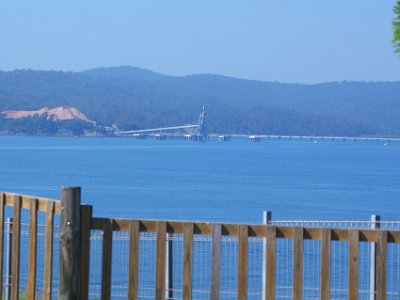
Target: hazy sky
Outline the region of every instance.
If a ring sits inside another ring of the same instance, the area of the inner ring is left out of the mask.
[[[213,73],[244,78],[273,81],[313,83],[317,82],[350,80],[387,81],[400,80],[400,59],[393,54],[391,21],[393,17],[392,8],[396,0],[193,0],[146,0],[142,1],[126,0],[70,0],[66,1],[18,0],[0,0],[0,69],[7,70],[25,68],[38,69],[71,70],[75,71],[102,66],[128,65],[141,67],[172,75],[183,75],[197,73]]]

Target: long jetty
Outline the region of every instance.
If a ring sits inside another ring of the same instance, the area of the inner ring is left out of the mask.
[[[227,142],[237,138],[246,139],[253,142],[258,142],[269,139],[291,139],[306,140],[321,141],[325,140],[340,141],[372,141],[388,143],[392,141],[400,141],[400,137],[370,137],[336,136],[318,136],[314,135],[310,136],[301,135],[274,135],[262,134],[258,135],[250,134],[222,134],[212,133],[207,135],[175,133],[148,133],[145,130],[141,131],[133,132],[129,135],[123,135],[126,137],[130,137],[138,139],[175,140],[201,141],[205,141],[211,139],[216,139],[220,141]]]
[[[248,134],[209,134],[209,137],[213,138],[217,138],[223,136],[228,136],[232,138],[245,138],[256,137],[260,139],[298,139],[321,140],[340,140],[344,141],[348,140],[361,141],[400,141],[400,137],[366,137],[358,136],[360,137],[348,136],[331,136],[309,135],[311,136],[303,135],[274,135],[262,134],[258,135]]]

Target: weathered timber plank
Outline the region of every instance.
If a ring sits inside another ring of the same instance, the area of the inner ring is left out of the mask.
[[[90,258],[90,227],[93,210],[92,206],[88,205],[81,205],[81,221],[82,226],[81,245],[82,245],[81,264],[82,268],[81,273],[81,300],[88,300],[89,284],[89,280]]]
[[[101,300],[111,300],[111,291],[112,269],[112,245],[113,227],[112,220],[109,220],[103,224],[103,236],[102,259],[102,279]]]
[[[304,228],[303,240],[321,240],[321,231],[319,227],[311,228]],[[213,223],[208,223],[194,222],[194,233],[197,234],[211,235]],[[377,242],[377,230],[362,229],[359,236],[360,241],[371,242]],[[249,237],[265,237],[266,233],[266,225],[249,225]],[[276,226],[277,230],[277,238],[282,238],[293,239],[294,237],[293,233],[294,231],[293,227],[285,226]],[[331,233],[332,240],[343,241],[349,241],[349,233],[347,229],[342,229],[334,228]],[[165,221],[167,224],[167,232],[183,234],[183,226],[184,222],[174,221]],[[113,219],[113,230],[129,232],[129,219]],[[238,224],[222,224],[222,236],[238,236]],[[152,220],[140,220],[140,232],[156,232],[156,221]],[[396,231],[388,231],[388,242],[393,243],[400,243],[400,232]],[[91,225],[92,229],[97,230],[101,230],[101,225],[105,218],[93,218]]]
[[[36,283],[36,277],[37,255],[37,214],[38,204],[36,199],[32,199],[30,203],[30,220],[29,243],[29,260],[28,271],[29,269],[28,278],[28,299],[35,299]]]
[[[80,295],[81,264],[82,260],[81,233],[82,226],[81,221],[81,187],[61,187],[61,206],[60,235],[59,277],[59,300],[68,300],[79,299]]]
[[[211,277],[210,296],[210,300],[220,300],[220,288],[221,258],[221,254],[222,232],[222,228],[221,224],[213,224],[212,239],[211,267],[211,272],[210,279]]]
[[[247,225],[239,225],[238,258],[238,281],[237,300],[243,300],[247,299],[247,288],[248,254],[248,229],[249,229]]]
[[[330,300],[330,275],[331,253],[331,229],[327,228],[322,228],[321,254],[320,277],[320,299],[325,300]]]
[[[299,227],[294,227],[293,250],[293,283],[292,300],[301,300],[303,296],[303,249],[304,251],[303,245],[304,241],[303,236],[303,228]]]
[[[193,223],[184,223],[184,230],[183,253],[183,275],[182,279],[183,279],[182,287],[183,291],[182,298],[184,300],[192,300],[192,283],[193,261],[193,236],[194,228]]]
[[[400,243],[400,231],[390,231],[386,232],[388,233],[388,242],[393,243]]]
[[[54,202],[55,208],[54,207],[55,213],[60,213],[61,209],[60,208],[60,202],[56,200],[52,199],[33,197],[35,196],[20,195],[12,193],[5,193],[5,205],[8,206],[13,206],[14,204],[14,197],[20,197],[21,201],[20,207],[25,209],[29,209],[30,207],[30,202],[34,200],[38,201],[38,211],[42,211],[45,212],[47,208],[47,203],[50,202]]]
[[[54,206],[54,202],[47,202],[46,217],[46,228],[45,251],[44,274],[44,291],[43,300],[50,300],[52,292],[52,273],[53,251],[53,240]]]
[[[265,291],[265,300],[275,300],[276,271],[276,228],[273,226],[269,226],[267,229],[266,245],[266,249],[265,253],[266,257],[265,259],[266,263],[265,269],[266,267],[265,286],[266,290]]]
[[[378,241],[376,249],[376,268],[377,266],[376,273],[376,300],[386,300],[386,284],[387,256],[387,231],[379,231],[378,237]]]
[[[378,230],[364,229],[359,230],[359,240],[366,242],[377,242]],[[275,226],[277,239],[278,238],[294,239],[294,227],[286,226]],[[331,241],[349,241],[349,231],[346,229],[335,228],[331,230]],[[208,223],[194,222],[194,234],[212,235],[212,229],[213,223]],[[321,240],[321,228],[313,228],[303,228],[303,240]],[[249,229],[249,237],[258,237],[262,238],[266,236],[266,231],[269,226],[261,225],[248,225]],[[164,221],[167,225],[167,233],[173,233],[184,234],[184,229],[183,228],[184,222],[172,221]],[[222,230],[222,236],[239,236],[238,224],[221,224]],[[122,231],[129,232],[129,219],[112,219],[114,231]],[[157,221],[151,220],[140,220],[140,232],[157,232],[156,225]],[[103,222],[109,219],[103,218],[93,218],[91,224],[91,229],[96,230],[102,230]],[[400,243],[400,231],[388,231],[388,242],[393,243]]]
[[[11,290],[11,300],[19,300],[19,289],[20,267],[20,233],[21,227],[20,229],[21,217],[21,198],[18,196],[13,196],[13,212],[12,247],[12,267]]]
[[[348,285],[348,290],[349,294],[348,296],[349,300],[358,300],[358,284],[359,262],[359,230],[350,230],[349,236],[350,240],[349,241],[349,262]]]
[[[128,290],[128,300],[138,300],[138,287],[139,265],[139,247],[140,235],[139,228],[140,230],[140,225],[138,220],[131,220],[130,223],[130,240],[129,263],[129,267]]]
[[[156,256],[156,273],[155,278],[156,282],[155,297],[156,300],[165,300],[165,278],[166,256],[166,240],[167,226],[166,222],[162,221],[158,221],[156,224],[157,230],[157,240],[156,245],[157,243]]]

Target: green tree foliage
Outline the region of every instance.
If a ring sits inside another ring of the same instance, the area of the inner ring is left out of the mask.
[[[207,106],[207,117],[206,122],[209,132],[218,133],[280,134],[295,135],[301,134],[358,136],[363,135],[400,135],[400,107],[397,102],[400,91],[400,82],[338,82],[310,85],[263,82],[211,75],[196,75],[181,77],[172,77],[127,67],[82,72],[26,71],[0,72],[0,111],[11,110],[36,110],[45,107],[74,106],[98,124],[110,125],[115,124],[122,129],[141,129],[180,125],[196,122],[203,105]],[[85,126],[94,127],[89,123],[85,123],[49,122],[43,119],[0,120],[0,132],[12,134],[17,128],[26,134],[64,134],[73,133],[78,135],[87,130]]]
[[[78,120],[74,120],[56,121],[48,120],[46,115],[28,117],[17,119],[5,119],[2,114],[0,117],[0,134],[17,135],[67,135],[80,136],[85,134],[85,131],[96,132],[100,134],[106,134],[103,129],[94,127],[92,124]]]
[[[397,4],[394,6],[393,10],[395,14],[395,17],[393,21],[393,26],[394,34],[393,41],[395,48],[395,52],[399,54],[400,56],[400,0],[397,0]]]

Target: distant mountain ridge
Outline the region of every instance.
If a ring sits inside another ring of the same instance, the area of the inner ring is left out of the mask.
[[[120,78],[138,80],[158,80],[170,77],[170,76],[159,73],[154,72],[146,69],[136,67],[124,66],[116,66],[118,67],[100,68],[96,68],[87,70],[80,72],[83,74],[95,76],[111,77],[116,78]]]
[[[136,129],[185,124],[196,120],[202,106],[207,105],[207,127],[210,132],[267,134],[310,135],[383,136],[400,136],[400,82],[337,82],[308,85],[255,81],[208,74],[177,77],[165,75],[139,68],[123,66],[119,67],[93,69],[81,72],[38,71],[22,70],[0,73],[0,111],[11,110],[37,110],[44,107],[57,107],[63,105],[76,108],[91,120],[107,125],[115,124],[124,129]]]

